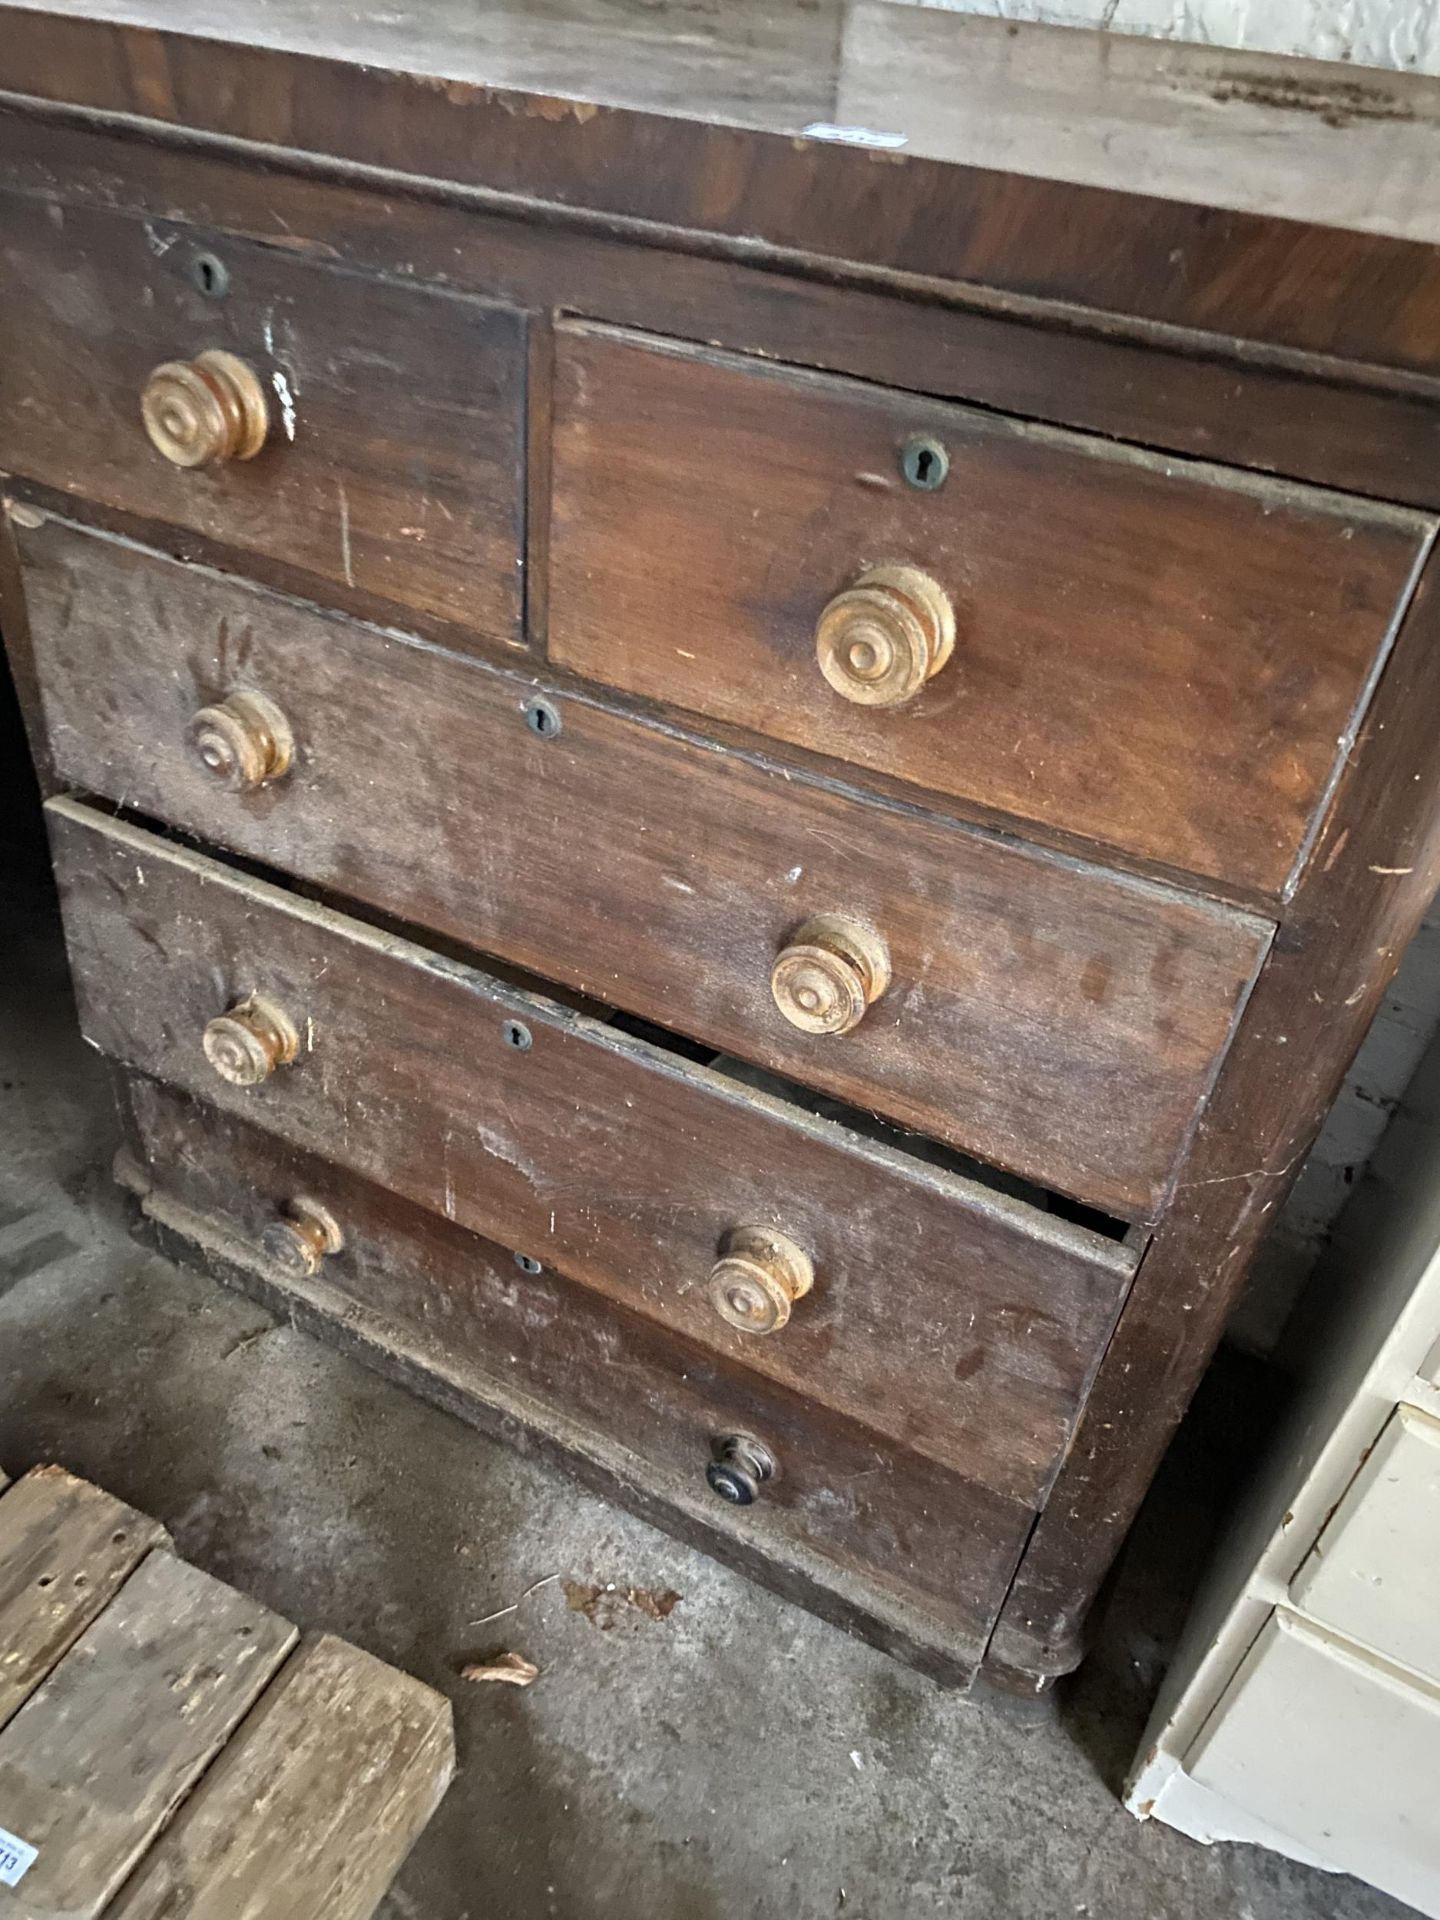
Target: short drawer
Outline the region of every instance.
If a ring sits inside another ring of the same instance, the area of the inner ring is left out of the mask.
[[[1325,799],[1434,523],[1426,518],[847,381],[573,324],[559,333],[555,396],[550,657],[594,679],[1013,817],[1190,872],[1275,894],[1283,888]]]
[[[1129,1247],[756,1090],[591,1018],[63,800],[48,807],[82,1025],[97,1048],[551,1266],[645,1315],[1014,1499],[1039,1501],[1062,1455],[1136,1260]],[[747,1329],[770,1302],[773,1330]]]
[[[293,1319],[511,1442],[553,1449],[616,1497],[795,1598],[914,1660],[962,1680],[976,1664],[1032,1518],[1028,1510],[878,1436],[701,1344],[485,1240],[273,1135],[150,1081],[133,1079],[128,1096],[149,1215],[208,1255],[222,1273],[248,1277]],[[266,1249],[298,1195],[322,1201],[344,1242],[310,1278],[277,1264]],[[729,1438],[759,1440],[773,1468],[750,1505],[732,1506],[710,1489],[706,1473]]]
[[[7,332],[0,368],[0,469],[147,521],[152,519],[509,643],[522,641],[525,332],[521,315],[474,299],[346,271],[227,237],[0,195],[0,306]],[[176,465],[148,438],[142,402],[177,455],[209,454],[202,465]],[[244,437],[263,411],[263,443]]]
[[[1268,923],[1147,882],[1127,879],[763,764],[587,698],[435,650],[52,521],[16,526],[44,712],[60,778],[504,959],[927,1134],[1117,1216],[1147,1219],[1156,1208],[1271,934]],[[813,1033],[793,1024],[816,923],[862,929],[883,943],[889,983],[848,1031]],[[236,730],[257,693],[280,712],[294,739],[288,771],[237,789]]]
[[[1416,1409],[1401,1405],[1390,1419],[1291,1585],[1292,1602],[1313,1618],[1389,1658],[1410,1667],[1440,1687],[1440,1422]]]

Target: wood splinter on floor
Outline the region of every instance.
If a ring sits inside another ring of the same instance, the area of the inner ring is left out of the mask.
[[[529,1687],[539,1676],[539,1668],[524,1656],[511,1650],[496,1655],[487,1660],[466,1665],[461,1671],[462,1680],[474,1683],[494,1682],[521,1688]]]

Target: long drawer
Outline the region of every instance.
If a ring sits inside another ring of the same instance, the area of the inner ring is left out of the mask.
[[[521,642],[526,351],[523,316],[485,302],[344,270],[198,230],[0,196],[0,311],[6,319],[0,366],[0,434],[6,470],[140,518],[155,519],[361,592],[515,643]],[[263,444],[209,445],[207,433],[264,415]],[[174,454],[201,464],[178,465],[147,438],[146,418]]]
[[[1062,1456],[1136,1260],[1128,1247],[751,1088],[588,1017],[61,799],[48,806],[83,1031],[96,1047],[534,1258],[1014,1500],[1039,1502]],[[778,1302],[773,1331],[750,1331],[734,1289]]]
[[[1424,517],[834,378],[575,323],[558,333],[553,472],[550,657],[600,681],[1176,868],[1276,893],[1285,885],[1329,788],[1435,522]],[[917,573],[947,602],[953,627],[948,660],[938,619],[928,619]]]
[[[43,708],[59,778],[581,990],[1128,1219],[1153,1214],[1269,940],[1269,923],[1148,883],[1106,873],[706,745],[598,702],[266,594],[231,579],[15,510]],[[884,943],[890,983],[848,1032],[804,1032],[777,1004],[775,983],[818,921],[861,928]],[[233,773],[242,717],[195,723],[257,693],[279,710],[294,739],[288,772],[239,791],[214,776],[216,740]]]
[[[915,1659],[917,1641],[932,1649],[921,1661],[948,1679],[965,1679],[977,1661],[1030,1522],[1029,1511],[806,1401],[732,1361],[533,1263],[249,1124],[148,1080],[133,1078],[126,1098],[145,1209],[157,1223],[186,1238],[227,1274],[249,1281],[301,1323],[514,1443],[557,1447],[609,1492],[820,1611]],[[321,1200],[333,1215],[344,1241],[312,1277],[298,1276],[269,1257],[267,1237],[299,1196]],[[751,1505],[735,1507],[708,1486],[707,1471],[729,1438],[744,1436],[765,1447],[774,1470]]]

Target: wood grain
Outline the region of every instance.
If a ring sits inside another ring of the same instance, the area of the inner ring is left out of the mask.
[[[229,546],[271,556],[333,584],[467,625],[502,643],[522,640],[524,333],[520,317],[495,305],[356,275],[227,238],[220,252],[230,280],[224,299],[210,299],[193,284],[192,269],[203,244],[177,242],[142,221],[42,206],[0,194],[0,303],[7,315],[8,346],[0,366],[0,441],[5,469],[116,508],[152,516]],[[270,390],[272,435],[255,459],[189,471],[171,466],[150,446],[140,421],[139,395],[154,366],[221,346],[253,365]]]
[[[1074,1446],[1035,1534],[994,1640],[993,1658],[1007,1666],[1047,1675],[1072,1668],[1081,1656],[1086,1614],[1220,1335],[1251,1259],[1291,1185],[1440,878],[1440,758],[1434,751],[1433,716],[1440,703],[1440,575],[1433,560],[1388,666],[1288,920],[1253,995],[1246,1023],[1184,1164],[1172,1206],[1150,1245],[1095,1384]]]
[[[176,1914],[215,1915],[235,1920],[369,1920],[411,1847],[438,1805],[454,1772],[454,1739],[449,1701],[413,1679],[330,1635],[306,1641],[294,1654],[110,1908],[105,1920],[172,1920]]]
[[[1324,359],[1279,367],[1223,338],[1205,342],[1164,334],[1138,341],[1071,309],[988,298],[977,288],[906,284],[898,300],[886,280],[807,274],[805,262],[756,264],[646,245],[645,238],[518,218],[471,196],[462,204],[409,183],[405,197],[376,192],[372,180],[318,176],[302,162],[255,168],[244,151],[188,148],[183,155],[136,132],[85,119],[54,124],[0,104],[0,141],[8,181],[52,205],[112,208],[141,213],[163,241],[212,246],[227,230],[318,259],[336,258],[388,275],[434,281],[541,314],[564,312],[857,376],[923,395],[967,399],[1031,419],[1084,428],[1140,444],[1433,508],[1440,507],[1440,406],[1426,384],[1388,383],[1373,370]]]
[[[17,528],[50,741],[60,780],[112,797],[274,866],[372,904],[913,1127],[1118,1215],[1154,1212],[1270,934],[1262,920],[895,808],[679,735],[558,687],[477,667],[53,522]],[[875,925],[890,946],[893,986],[850,1035],[801,1035],[776,1010],[768,984],[773,959],[806,917],[840,911]],[[240,683],[265,693],[288,715],[298,743],[294,773],[248,797],[220,790],[184,746],[190,716]],[[524,706],[538,691],[552,698],[563,731],[541,740],[525,726]]]
[[[1285,886],[1347,746],[1434,522],[1020,425],[994,416],[604,330],[566,326],[557,333],[550,657],[588,677],[1147,858],[1278,896]],[[815,626],[828,601],[877,562],[919,566],[952,595],[959,627],[954,658],[902,709],[853,706],[826,683],[815,664]],[[933,435],[950,454],[950,477],[934,492],[905,484],[899,454],[911,434]]]
[[[10,1721],[151,1550],[170,1545],[163,1527],[110,1495],[53,1465],[31,1469],[0,1501],[0,1729]]]
[[[701,1346],[786,1383],[1022,1501],[1039,1499],[1058,1462],[1136,1258],[1126,1248],[568,1011],[73,804],[56,800],[49,811],[83,1029],[101,1051],[208,1099],[678,1329]],[[814,1258],[816,1284],[781,1334],[761,1338],[731,1331],[708,1302],[704,1285],[727,1232],[742,1225],[777,1226]],[[211,1071],[199,1044],[208,1019],[257,990],[287,1011],[304,1040],[300,1059],[255,1088],[233,1088]],[[518,1020],[530,1044],[506,1044]]]
[[[814,1400],[574,1284],[551,1270],[525,1275],[503,1249],[248,1124],[147,1080],[133,1079],[128,1101],[145,1211],[195,1257],[299,1324],[509,1442],[557,1458],[647,1518],[949,1681],[968,1679],[1030,1522],[1029,1512],[832,1413]],[[290,1193],[323,1191],[346,1222],[348,1245],[312,1282],[284,1283],[256,1252],[258,1236]],[[752,1507],[734,1510],[709,1493],[703,1476],[714,1438],[737,1430],[760,1436],[774,1453],[779,1471]]]
[[[1339,141],[1327,166],[1301,170],[1285,216],[1215,208],[1224,186],[1212,177],[1194,205],[1130,190],[1143,168],[1132,154],[1123,188],[1007,172],[993,152],[932,159],[803,135],[806,122],[783,115],[777,128],[708,123],[704,88],[683,92],[664,114],[588,99],[584,60],[554,92],[390,72],[323,52],[224,43],[214,37],[6,8],[7,88],[17,94],[247,143],[267,162],[279,148],[512,198],[554,217],[656,229],[672,246],[812,259],[825,271],[842,263],[1110,317],[1111,325],[1190,328],[1232,351],[1237,339],[1433,374],[1438,360],[1432,320],[1440,278],[1438,249],[1422,241],[1333,228],[1335,206],[1353,183],[1355,141]],[[1236,182],[1254,181],[1259,151],[1283,143],[1295,118],[1359,127],[1395,111],[1391,91],[1418,83],[1428,112],[1435,87],[1416,76],[1389,76],[1376,97],[1309,88],[1302,68],[1295,100],[1232,171]],[[943,40],[892,74],[894,102],[910,118],[927,93],[926,132],[970,127],[977,117],[954,106],[970,64],[964,50],[947,59]],[[1230,98],[1255,100],[1255,54],[1247,54],[1228,86],[1222,64],[1200,80],[1198,154],[1213,157],[1215,123]],[[948,34],[962,50],[961,25],[947,16],[908,29]],[[1142,43],[1139,69],[1154,74],[1166,53]],[[872,113],[881,76],[871,73],[864,96]],[[1294,65],[1273,63],[1294,88]]]
[[[297,1635],[288,1623],[196,1569],[160,1552],[153,1551],[0,1735],[0,1800],[7,1828],[39,1851],[17,1888],[0,1888],[0,1916],[8,1920],[94,1920],[284,1660]]]

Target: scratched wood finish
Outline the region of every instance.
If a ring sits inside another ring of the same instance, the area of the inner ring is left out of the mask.
[[[1280,893],[1339,764],[1433,523],[1356,500],[1340,501],[870,388],[598,330],[567,327],[557,333],[550,657],[594,679],[1095,840],[1203,876]],[[958,628],[954,657],[902,708],[854,706],[825,682],[815,660],[815,626],[827,602],[873,564],[898,562],[921,568],[952,595]],[[913,434],[931,435],[949,452],[949,478],[930,492],[901,477],[900,450]]]
[[[310,263],[227,238],[222,249],[230,286],[223,299],[208,298],[192,279],[206,236],[180,239],[143,221],[52,207],[0,195],[0,306],[6,314],[6,349],[0,363],[0,465],[50,486],[276,559],[333,584],[468,626],[498,642],[522,640],[524,334],[520,317],[498,306]],[[192,470],[175,468],[150,446],[140,419],[140,394],[154,367],[213,348],[235,352],[255,368],[269,388],[271,435],[257,458]]]
[[[1067,319],[1080,307],[1120,328],[1138,323],[1195,330],[1198,345],[1233,352],[1237,339],[1416,372],[1433,372],[1440,358],[1432,318],[1440,288],[1440,256],[1432,244],[1328,224],[1355,168],[1347,142],[1324,165],[1302,171],[1286,215],[1216,210],[1212,128],[1229,101],[1281,96],[1283,105],[1228,170],[1237,182],[1253,176],[1265,146],[1280,144],[1294,114],[1353,125],[1433,110],[1436,83],[1397,74],[1370,94],[1307,87],[1304,64],[1237,55],[1229,67],[1209,48],[1192,169],[1196,202],[1006,171],[996,155],[925,158],[803,136],[793,107],[756,127],[735,125],[702,76],[658,114],[595,98],[590,60],[572,57],[564,80],[515,73],[490,86],[474,71],[452,84],[352,60],[305,19],[300,52],[186,33],[171,9],[141,27],[5,8],[6,86],[16,93],[252,143],[386,169],[415,179],[483,189],[603,221],[644,223],[678,246],[812,256],[827,271],[838,263],[1052,305]],[[893,32],[937,36],[860,78],[868,113],[886,95],[907,120],[962,134],[973,117],[955,102],[973,64],[954,18],[893,23],[882,5],[868,10]],[[553,67],[556,39],[565,47],[567,23],[557,21],[542,43]],[[1164,51],[1142,45],[1137,67],[1154,74]],[[1130,110],[1141,122],[1156,106],[1142,86]],[[1422,104],[1392,98],[1408,82]],[[1122,185],[1148,184],[1141,164]],[[1341,69],[1337,84],[1353,91],[1354,75]]]
[[[52,754],[61,780],[112,797],[272,865],[368,902],[900,1121],[1119,1215],[1154,1212],[1269,935],[1267,923],[1156,887],[1080,867],[686,741],[587,699],[550,689],[563,731],[542,740],[524,724],[534,679],[486,670],[53,522],[17,529]],[[799,1034],[776,1009],[768,986],[773,959],[805,918],[820,911],[859,915],[886,937],[894,984],[849,1035]],[[260,689],[288,715],[298,743],[294,773],[248,797],[218,789],[184,745],[190,715],[239,684]]]
[[[169,1546],[163,1527],[57,1466],[40,1466],[7,1489],[0,1486],[0,1674],[0,1729],[9,1722],[152,1548]]]
[[[1248,1263],[1302,1167],[1306,1154],[1440,880],[1440,756],[1435,753],[1433,717],[1440,704],[1440,572],[1432,559],[1284,930],[1256,988],[1245,1039],[1222,1076],[1185,1165],[1172,1206],[1148,1250],[1077,1438],[1009,1601],[996,1642],[996,1659],[1028,1673],[1068,1671],[1080,1657],[1085,1616],[1240,1292]]]
[[[268,1128],[682,1330],[694,1341],[808,1393],[1022,1501],[1038,1499],[1055,1468],[1135,1262],[1131,1250],[997,1192],[947,1173],[524,992],[74,805],[56,800],[49,810],[83,1028],[99,1049]],[[704,1282],[728,1232],[750,1224],[783,1229],[813,1256],[817,1281],[784,1330],[764,1338],[731,1331],[709,1303]],[[207,1021],[253,991],[284,1007],[303,1036],[300,1058],[257,1087],[234,1088],[211,1071],[199,1044]],[[530,1044],[506,1044],[517,1019]]]
[[[176,1914],[222,1915],[231,1920],[368,1920],[446,1791],[455,1767],[450,1703],[417,1681],[332,1636],[322,1635],[297,1650],[107,1912],[106,1920],[172,1920]]]
[[[1343,363],[1320,360],[1295,369],[1228,352],[1234,342],[1214,342],[1203,358],[1166,333],[1139,343],[1037,305],[986,304],[938,285],[897,301],[880,285],[842,285],[744,261],[662,250],[607,231],[521,221],[483,205],[449,205],[440,194],[393,199],[360,182],[254,165],[243,152],[173,151],[125,129],[73,120],[57,125],[0,105],[0,141],[8,181],[52,205],[114,208],[141,213],[164,242],[203,244],[191,220],[391,275],[432,280],[537,312],[567,312],[857,376],[916,393],[972,400],[1032,419],[1090,429],[1145,445],[1428,507],[1440,507],[1440,407],[1428,392],[1348,379]]]
[[[97,1920],[136,1862],[252,1705],[296,1641],[295,1628],[265,1608],[164,1552],[152,1552],[0,1735],[0,1800],[7,1827],[37,1849],[37,1857],[16,1888],[0,1887],[0,1920]]]
[[[1332,230],[1357,176],[1343,159],[1386,128],[1369,111],[1390,92],[1345,94],[1364,113],[1325,109],[1327,77],[1278,62],[1288,135],[1193,205],[1135,195],[1126,134],[1104,151],[1115,191],[1003,173],[969,155],[904,160],[737,125],[700,87],[660,115],[615,105],[558,109],[537,74],[512,71],[497,90],[364,70],[332,45],[300,55],[6,10],[7,84],[37,97],[0,110],[4,174],[50,222],[112,206],[143,217],[164,253],[239,234],[276,262],[329,261],[366,274],[440,284],[526,311],[535,405],[527,422],[530,552],[544,569],[550,314],[567,314],[783,360],[1176,452],[1433,508],[1440,503],[1433,215],[1421,242]],[[1059,1481],[1028,1542],[990,1657],[1043,1679],[1076,1659],[1081,1620],[1222,1323],[1263,1223],[1310,1138],[1433,878],[1435,688],[1402,634],[1254,996],[1100,1372]],[[334,573],[289,571],[265,551],[147,521],[145,503],[91,505],[76,495],[72,511],[280,585],[391,622]],[[720,1529],[716,1547],[833,1614],[848,1612],[886,1645],[905,1637],[788,1533],[741,1541]],[[503,1433],[521,1421],[497,1363],[483,1397],[446,1374],[442,1337],[424,1359],[335,1318],[330,1333]],[[576,1456],[653,1515],[699,1530],[663,1460],[631,1455],[596,1419]],[[1182,87],[1198,77],[1205,139],[1254,107],[1254,73],[1212,52],[1175,55]],[[917,129],[969,139],[996,102],[957,114],[951,74],[913,58],[902,64]],[[1223,211],[1225,197],[1318,138],[1340,166],[1298,168],[1289,219]],[[885,44],[970,32],[950,14],[884,8],[868,16]],[[1026,835],[1092,858],[1069,820],[1035,821]],[[717,762],[753,768],[735,726],[713,720]],[[998,823],[979,802],[926,790],[925,807]],[[26,654],[23,598],[6,584],[6,639]],[[845,1422],[796,1391],[796,1420],[812,1432]],[[889,85],[888,55],[859,78],[867,113]],[[532,642],[544,650],[545,579],[527,593]],[[1242,906],[1264,908],[1264,890],[1215,879],[1207,884]],[[1405,109],[1433,115],[1436,84],[1410,81]],[[606,704],[563,691],[567,730]],[[563,1430],[563,1382],[530,1433]],[[777,1397],[791,1390],[729,1360],[739,1381]],[[863,783],[903,801],[901,780],[871,766]],[[439,1213],[419,1211],[428,1232],[473,1242]],[[794,744],[791,772],[840,766]],[[911,1614],[915,1640],[944,1638],[933,1615]],[[602,1320],[622,1315],[614,1302],[571,1288]],[[647,1338],[679,1344],[684,1336],[632,1313]],[[545,43],[561,66],[574,49],[558,30]],[[223,1117],[196,1108],[189,1141]],[[433,634],[443,624],[413,607],[405,619]],[[59,503],[23,478],[32,501]]]
[[[595,1295],[551,1270],[523,1274],[508,1252],[340,1168],[155,1082],[135,1078],[127,1100],[147,1215],[279,1312],[514,1444],[541,1446],[653,1521],[947,1679],[966,1680],[978,1660],[1030,1519],[1028,1512],[713,1351]],[[322,1195],[344,1223],[348,1244],[312,1282],[283,1280],[256,1250],[263,1228],[297,1190]],[[736,1511],[711,1494],[703,1478],[713,1439],[736,1431],[755,1434],[772,1450],[779,1470],[752,1507]]]

